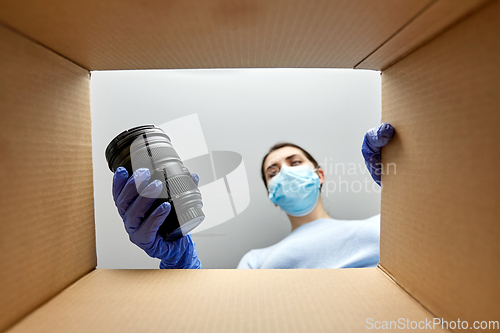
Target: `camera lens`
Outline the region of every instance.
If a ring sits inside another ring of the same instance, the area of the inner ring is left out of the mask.
[[[201,193],[195,184],[188,169],[183,164],[166,133],[160,128],[153,125],[145,125],[132,128],[121,133],[112,140],[108,146],[105,153],[109,168],[114,173],[119,166],[123,166],[131,176],[135,170],[142,168],[148,168],[151,173],[150,183],[157,179],[163,182],[163,188],[161,194],[154,202],[145,215],[149,216],[161,203],[168,201],[171,205],[171,211],[165,219],[159,230],[160,235],[167,241],[173,241],[188,233],[200,224],[205,218],[202,208],[203,206]]]

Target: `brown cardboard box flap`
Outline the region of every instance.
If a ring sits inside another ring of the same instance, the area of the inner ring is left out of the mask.
[[[499,199],[500,177],[499,131],[500,125],[499,61],[500,57],[500,1],[489,5],[389,68],[382,73],[382,105],[383,120],[394,125],[396,134],[392,142],[382,149],[383,163],[395,163],[397,171],[383,177],[380,263],[402,287],[434,313],[450,320],[485,321],[498,321],[500,312],[500,203]]]
[[[368,69],[383,70],[423,44],[433,38],[440,32],[452,25],[457,21],[468,15],[472,15],[472,12],[491,1],[492,0],[469,0],[465,1],[445,0],[439,0],[431,3],[421,14],[417,16],[371,54],[354,68],[361,69]]]
[[[41,304],[96,267],[91,137],[89,73],[80,67],[0,25],[0,134],[1,138],[0,181],[2,188],[0,195],[0,247],[0,331],[4,329],[32,311]]]
[[[352,68],[382,44],[433,0],[379,0],[375,1],[357,0],[272,0],[241,1],[225,0],[142,1],[128,0],[113,0],[39,1],[17,0],[3,2],[0,7],[0,20],[17,30],[89,70],[159,69],[182,68],[273,68],[286,67],[309,68]]]
[[[432,321],[432,316],[412,298],[376,268],[360,269],[236,270],[213,269],[193,270],[115,270],[97,269],[81,279],[15,326],[8,333],[27,332],[157,332],[360,332],[373,322],[406,320],[419,322]],[[439,325],[435,331],[440,331]]]

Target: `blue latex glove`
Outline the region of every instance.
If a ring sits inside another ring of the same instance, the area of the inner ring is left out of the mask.
[[[395,132],[393,126],[387,123],[383,123],[379,126],[368,130],[364,137],[361,151],[365,160],[365,164],[375,182],[380,186],[381,184],[381,148],[391,141]]]
[[[174,241],[165,241],[158,231],[162,223],[171,210],[171,206],[167,201],[155,209],[148,217],[144,216],[162,190],[162,181],[156,180],[147,185],[150,179],[150,171],[145,168],[137,169],[129,179],[127,170],[119,166],[114,174],[112,191],[114,200],[131,241],[142,249],[151,257],[161,259],[160,268],[177,269],[201,269],[201,263],[197,256],[196,247],[189,233]],[[190,174],[197,186],[199,180],[197,174]]]

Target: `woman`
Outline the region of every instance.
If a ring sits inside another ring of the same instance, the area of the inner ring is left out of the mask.
[[[380,228],[378,215],[370,219],[358,221],[342,221],[332,219],[325,211],[319,194],[325,179],[323,171],[311,155],[300,147],[290,143],[282,143],[272,147],[263,160],[261,173],[271,201],[287,213],[292,226],[292,232],[283,240],[269,247],[249,251],[240,261],[237,268],[327,268],[372,267],[377,265],[379,256],[379,238]],[[116,170],[113,181],[113,198],[131,241],[142,249],[151,257],[161,259],[160,268],[176,269],[181,268],[201,268],[201,263],[197,256],[196,248],[190,233],[173,242],[167,242],[159,235],[158,230],[165,218],[170,212],[170,204],[165,202],[153,211],[149,216],[144,216],[154,201],[161,193],[162,183],[157,180],[148,185],[150,174],[149,169],[137,169],[130,178],[125,168],[120,167]],[[385,123],[368,131],[365,135],[362,147],[362,152],[367,167],[374,180],[380,185],[380,149],[392,139],[394,131],[391,125]],[[193,180],[198,184],[198,176],[192,173]]]
[[[376,267],[379,259],[380,215],[367,220],[357,221],[342,221],[332,219],[324,209],[320,194],[321,188],[325,180],[324,172],[313,157],[306,151],[297,145],[290,143],[281,143],[272,147],[267,155],[263,159],[261,170],[262,178],[268,191],[269,199],[286,213],[292,226],[292,232],[281,241],[269,247],[251,250],[240,261],[237,268],[337,268],[360,267]]]

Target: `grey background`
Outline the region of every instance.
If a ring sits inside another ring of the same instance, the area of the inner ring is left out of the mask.
[[[365,131],[379,124],[381,116],[381,90],[380,73],[376,71],[341,69],[208,69],[204,70],[119,71],[92,72],[91,87],[95,212],[98,268],[158,268],[159,260],[148,257],[142,250],[130,242],[115,207],[111,193],[113,175],[107,166],[104,151],[110,141],[123,130],[143,124],[159,124],[194,113],[198,114],[209,150],[233,151],[242,155],[247,172],[250,191],[250,205],[238,216],[220,225],[193,235],[203,268],[235,268],[243,255],[251,249],[269,246],[286,237],[292,231],[287,215],[269,201],[260,173],[262,158],[276,141],[290,141],[303,147],[323,166],[331,193],[324,184],[322,191],[323,202],[328,213],[335,219],[364,219],[380,213],[380,192],[364,169],[360,149]],[[335,173],[335,163],[344,163],[345,170],[338,164]],[[348,163],[356,163],[356,173]],[[339,176],[344,182],[339,190]]]

